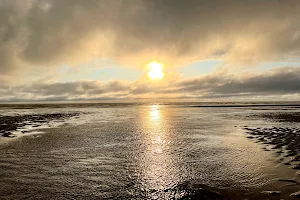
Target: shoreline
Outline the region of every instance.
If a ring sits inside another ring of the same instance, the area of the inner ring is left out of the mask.
[[[21,135],[28,135],[33,133],[34,132],[41,132],[38,130],[51,127],[51,123],[56,122],[62,122],[66,119],[67,119],[78,116],[83,113],[75,112],[73,113],[62,113],[40,114],[29,114],[25,115],[7,116],[0,115],[0,120],[1,124],[0,125],[0,138],[15,138]]]

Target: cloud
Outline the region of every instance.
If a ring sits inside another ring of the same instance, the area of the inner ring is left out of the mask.
[[[243,73],[238,75],[234,74],[228,74],[212,73],[207,75],[203,75],[195,78],[179,79],[169,79],[173,80],[167,83],[139,81],[110,81],[106,82],[98,81],[81,81],[61,83],[49,82],[45,82],[37,84],[31,84],[23,86],[7,87],[0,87],[0,101],[27,101],[31,100],[35,101],[62,100],[124,100],[151,99],[189,99],[199,100],[220,99],[230,99],[239,100],[252,99],[267,100],[275,98],[279,100],[296,100],[300,95],[300,68],[294,67],[289,67],[283,68],[281,67],[258,73]]]
[[[231,98],[233,97],[237,99],[246,97],[250,98],[255,98],[263,100],[270,96],[276,96],[277,99],[286,95],[299,95],[300,89],[300,69],[296,67],[285,67],[283,68],[277,68],[262,72],[250,74],[246,73],[230,75],[222,74],[217,73],[203,76],[198,78],[185,80],[181,81],[177,84],[177,88],[172,92],[186,93],[190,93],[202,98]],[[292,96],[286,96],[286,101]]]
[[[150,60],[160,60],[168,66],[177,66],[200,59],[217,58],[223,61],[225,66],[252,65],[261,62],[298,57],[300,50],[300,4],[298,0],[283,1],[279,0],[259,0],[247,1],[231,0],[227,1],[219,0],[204,1],[194,0],[131,0],[127,1],[121,0],[108,1],[104,0],[91,0],[87,1],[79,0],[23,0],[1,0],[0,5],[0,72],[2,76],[13,73],[18,74],[18,70],[31,70],[30,65],[47,68],[44,73],[52,70],[53,66],[65,63],[77,63],[98,58],[103,58],[113,60],[129,66],[141,66]]]

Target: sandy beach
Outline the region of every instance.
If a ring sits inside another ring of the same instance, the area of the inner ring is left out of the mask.
[[[290,105],[281,107],[275,106],[244,107],[240,106],[202,106],[183,104],[131,104],[127,105],[117,104],[108,105],[94,104],[88,104],[77,107],[72,105],[25,107],[11,109],[2,108],[1,123],[1,144],[0,169],[2,199],[43,199],[47,197],[62,199],[76,198],[85,199],[274,199],[298,199],[300,190],[300,148],[299,144],[300,137],[299,114],[297,109]]]

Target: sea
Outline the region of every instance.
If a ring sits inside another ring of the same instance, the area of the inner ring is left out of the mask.
[[[0,199],[186,199],[257,199],[267,191],[281,191],[281,198],[288,199],[290,194],[300,190],[300,186],[278,181],[280,179],[300,179],[295,175],[296,171],[278,162],[276,152],[266,149],[264,145],[247,138],[245,127],[300,127],[298,123],[278,121],[260,118],[260,114],[269,113],[292,113],[300,111],[300,102],[208,102],[150,103],[76,103],[0,104],[0,117],[13,116],[36,116],[48,114],[64,114],[77,113],[76,116],[67,117],[62,119],[52,119],[39,122],[27,122],[26,126],[12,131],[12,137],[0,137]],[[270,195],[270,199],[278,197]],[[33,125],[40,122],[38,126]]]

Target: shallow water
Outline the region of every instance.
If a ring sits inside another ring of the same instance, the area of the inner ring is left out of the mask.
[[[7,139],[0,147],[0,189],[3,199],[55,199],[114,199],[180,199],[186,196],[191,187],[197,187],[194,183],[203,184],[210,187],[245,193],[259,193],[264,190],[278,190],[292,192],[297,191],[297,187],[285,187],[283,183],[277,182],[277,178],[291,178],[295,172],[287,167],[277,164],[275,152],[263,150],[263,145],[255,143],[247,138],[243,126],[250,126],[269,127],[274,125],[287,126],[297,126],[297,124],[267,121],[262,119],[253,119],[246,116],[267,111],[259,107],[194,107],[190,107],[191,104],[183,104],[99,104],[82,106],[70,105],[36,107],[32,105],[20,107],[1,107],[2,115],[27,114],[33,113],[84,112],[79,118],[67,119],[57,127],[42,129],[44,133],[15,139]],[[268,112],[277,112],[282,108],[274,107],[268,107]],[[294,107],[286,107],[290,111],[295,111]]]

